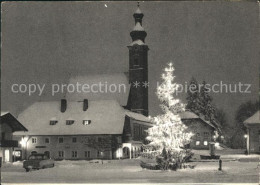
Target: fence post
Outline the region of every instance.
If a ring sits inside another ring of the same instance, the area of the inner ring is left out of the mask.
[[[219,169],[217,170],[221,171],[222,169],[222,160],[220,158],[219,163]]]

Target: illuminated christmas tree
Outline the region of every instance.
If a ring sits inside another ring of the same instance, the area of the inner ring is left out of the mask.
[[[152,150],[147,153],[149,153],[157,158],[157,162],[161,167],[163,169],[168,169],[171,165],[177,167],[181,167],[181,165],[185,160],[188,154],[184,146],[189,143],[193,133],[186,132],[187,127],[182,122],[179,113],[185,111],[185,106],[178,99],[173,96],[177,90],[179,86],[177,83],[174,83],[174,78],[173,73],[174,69],[171,62],[162,75],[163,82],[158,86],[156,94],[161,102],[160,107],[162,108],[163,114],[157,116],[151,119],[155,126],[148,129],[148,135],[147,140],[150,141],[149,145]]]

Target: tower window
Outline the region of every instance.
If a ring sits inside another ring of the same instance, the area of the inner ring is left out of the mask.
[[[135,58],[134,61],[134,66],[139,66],[138,58]]]

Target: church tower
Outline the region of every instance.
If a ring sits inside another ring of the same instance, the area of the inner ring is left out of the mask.
[[[131,86],[128,102],[128,107],[131,111],[143,114],[143,115],[148,116],[148,85],[149,87],[148,78],[148,52],[149,48],[145,43],[145,37],[148,35],[142,26],[142,19],[144,15],[141,11],[139,7],[139,2],[138,7],[136,11],[133,15],[135,21],[135,25],[133,29],[130,33],[132,39],[132,43],[128,46],[129,52],[129,82]]]

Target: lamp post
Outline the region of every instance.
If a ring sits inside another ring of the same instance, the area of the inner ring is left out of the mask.
[[[244,135],[246,147],[246,153],[247,155],[249,151],[248,150],[247,144],[248,136],[247,134]]]

